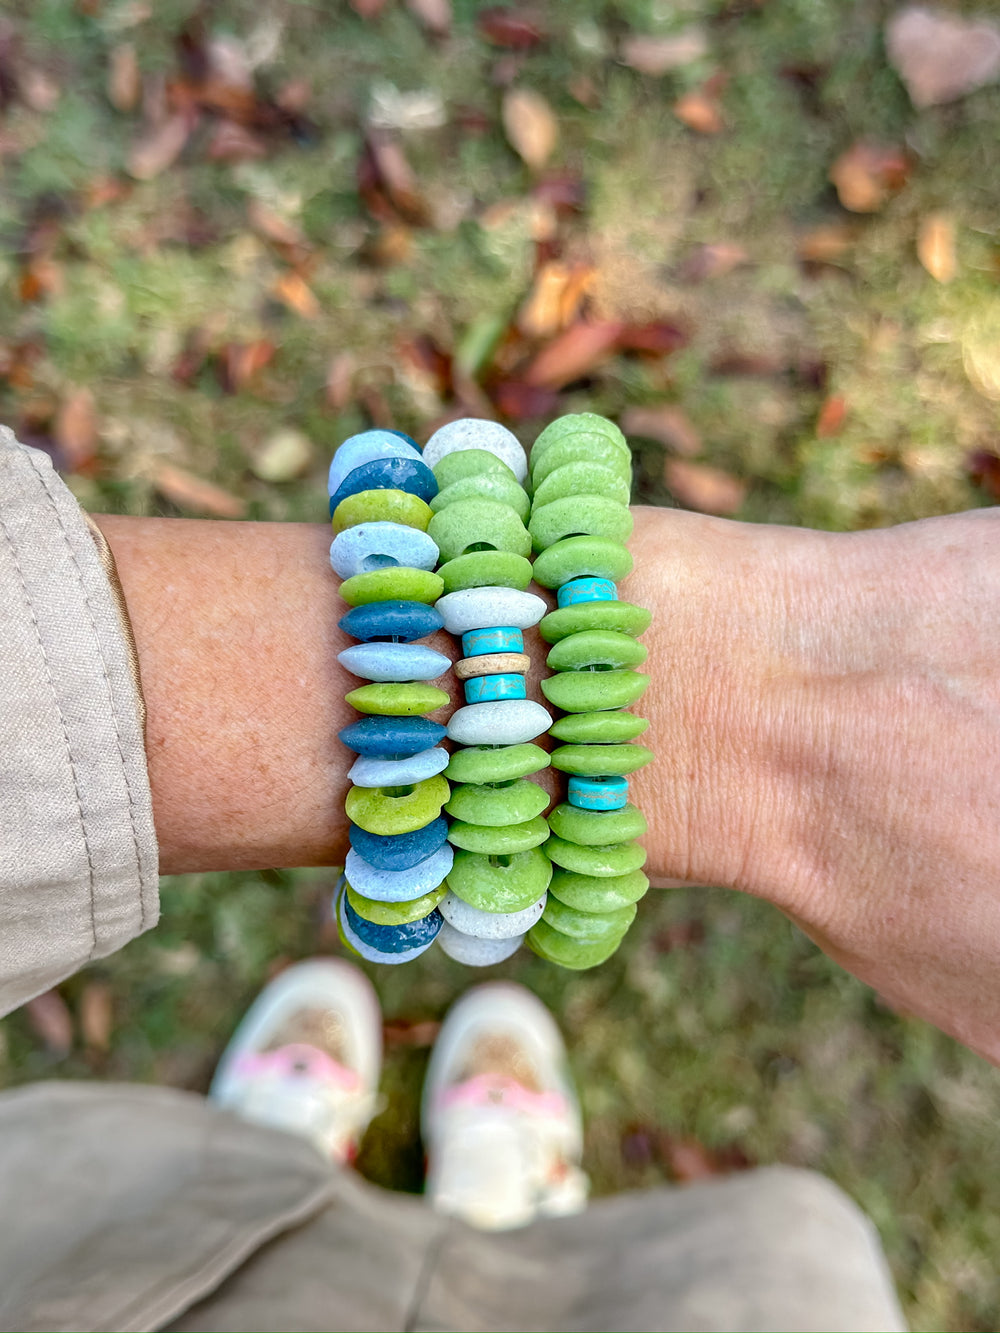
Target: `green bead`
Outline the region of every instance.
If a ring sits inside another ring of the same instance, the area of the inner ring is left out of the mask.
[[[542,457],[553,444],[565,438],[572,438],[582,434],[593,435],[603,439],[608,439],[626,449],[628,445],[625,437],[620,428],[608,419],[596,413],[581,413],[577,414],[567,414],[550,423],[539,435],[532,446],[532,456]]]
[[[553,767],[561,771],[580,776],[620,776],[629,774],[651,762],[655,755],[645,746],[630,744],[568,744],[557,747],[552,753],[551,760]]]
[[[498,473],[492,472],[464,478],[439,491],[430,503],[433,511],[437,513],[457,502],[468,500],[485,499],[504,504],[515,510],[522,522],[527,522],[531,507],[531,503],[526,492],[514,478],[509,479]]]
[[[597,846],[585,846],[569,842],[553,834],[546,843],[545,850],[552,862],[569,871],[593,877],[603,878],[621,876],[641,868],[646,862],[646,850],[640,843],[626,842]]]
[[[421,919],[432,911],[447,893],[447,884],[445,883],[416,899],[398,903],[370,899],[357,893],[348,882],[346,889],[348,901],[358,915],[375,924],[384,925],[402,925]]]
[[[571,713],[622,708],[636,701],[644,693],[650,678],[645,674],[629,670],[566,672],[541,680],[541,688],[546,698],[558,708]]]
[[[448,887],[464,902],[488,912],[508,912],[519,911],[537,902],[546,891],[552,872],[551,864],[544,852],[537,848],[509,855],[492,857],[467,851],[458,851],[447,879]]]
[[[393,566],[357,574],[340,583],[340,596],[351,607],[377,602],[395,600],[434,604],[444,592],[444,582],[439,575],[425,570],[398,566]]]
[[[351,527],[367,522],[388,521],[426,531],[433,515],[429,506],[417,496],[397,489],[387,488],[359,492],[344,499],[337,507],[332,517],[333,531],[337,534]]]
[[[624,544],[632,534],[633,522],[629,508],[614,500],[595,495],[577,495],[563,498],[533,509],[529,527],[534,550],[544,551],[566,538],[583,536],[600,538]]]
[[[564,803],[555,807],[548,818],[552,832],[561,839],[580,846],[599,847],[628,841],[642,836],[647,830],[647,822],[641,811],[631,803],[612,811],[590,811]]]
[[[523,823],[541,814],[549,803],[549,796],[540,786],[525,779],[519,779],[504,785],[481,785],[469,784],[455,788],[445,809],[454,818],[471,824],[501,827]]]
[[[490,856],[511,855],[538,847],[545,841],[549,833],[548,824],[544,818],[535,817],[521,823],[500,827],[480,825],[454,819],[449,828],[448,839],[456,847]]]
[[[508,506],[492,500],[464,500],[451,505],[433,516],[428,526],[428,533],[438,545],[442,561],[450,561],[472,550],[504,550],[526,557],[531,553],[531,537],[515,511]]]
[[[448,783],[440,774],[408,787],[392,789],[351,787],[344,802],[347,817],[366,831],[374,834],[392,836],[415,831],[424,827],[439,815],[442,807],[449,798],[450,788]]]
[[[503,476],[518,485],[516,476],[511,468],[492,452],[481,449],[458,450],[443,457],[432,469],[441,492],[456,483],[469,477],[491,474]]]
[[[470,747],[457,751],[451,758],[445,773],[449,780],[460,783],[482,783],[501,782],[528,776],[549,766],[550,760],[549,755],[537,745],[529,742],[510,746]]]
[[[445,594],[474,587],[511,587],[521,591],[526,590],[531,581],[532,569],[530,561],[509,551],[474,551],[458,557],[440,566],[437,572],[443,582]]]
[[[552,726],[549,733],[554,739],[574,743],[616,743],[629,741],[642,734],[648,729],[649,721],[622,710],[603,710],[568,715],[557,720]]]
[[[627,576],[633,568],[632,558],[627,549],[616,541],[598,536],[571,536],[558,541],[540,554],[535,561],[533,571],[535,581],[544,587],[555,589],[571,579],[586,575],[607,578],[615,582]],[[614,604],[605,602],[594,604],[607,606]]]
[[[630,502],[630,489],[628,477],[623,475],[621,471],[588,461],[579,461],[565,465],[550,472],[543,482],[536,488],[533,499],[534,507],[540,507],[559,499],[583,495],[602,495],[627,507]]]
[[[619,669],[636,667],[644,662],[648,654],[647,649],[632,637],[619,631],[591,630],[567,636],[551,649],[546,659],[547,665],[553,672],[577,671],[595,667]]]
[[[586,913],[565,904],[556,898],[549,898],[541,918],[562,934],[588,943],[622,938],[638,912],[634,903],[603,913]]]
[[[547,614],[540,622],[539,629],[542,638],[549,643],[555,643],[573,634],[596,630],[608,630],[621,632],[636,637],[644,633],[651,623],[652,616],[649,610],[624,601],[592,601],[557,609]]]
[[[383,716],[414,716],[432,712],[448,703],[450,697],[447,692],[424,682],[378,682],[356,688],[345,695],[346,702],[359,712]]]
[[[549,888],[549,894],[568,906],[584,912],[608,912],[635,902],[642,898],[648,890],[649,882],[647,876],[639,869],[623,875],[604,878],[558,870],[553,875]]]
[[[538,459],[531,457],[531,475],[533,487],[537,490],[552,473],[561,467],[578,462],[588,462],[609,468],[622,478],[626,483],[631,484],[632,465],[630,452],[624,447],[607,438],[584,433],[576,436],[568,436],[554,443]]]
[[[621,941],[621,936],[606,941],[588,942],[573,939],[556,930],[544,920],[539,920],[527,934],[527,944],[537,955],[546,961],[574,970],[583,970],[603,963],[616,951]]]

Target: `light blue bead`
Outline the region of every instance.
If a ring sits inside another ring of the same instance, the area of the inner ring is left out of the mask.
[[[568,803],[580,809],[595,811],[607,811],[623,808],[628,802],[628,780],[623,776],[613,776],[591,777],[574,775],[569,777],[568,788]]]
[[[375,641],[353,645],[338,654],[338,660],[351,674],[367,680],[381,682],[405,682],[437,679],[453,666],[448,657],[424,645],[412,643],[391,643]]]
[[[361,756],[355,761],[348,776],[355,786],[371,788],[403,786],[423,781],[443,771],[450,759],[449,753],[441,747],[434,747],[411,756],[398,759],[387,759]]]
[[[471,657],[500,652],[524,652],[523,634],[521,630],[513,627],[506,626],[471,630],[462,635],[463,657]]]
[[[344,530],[335,539],[330,548],[330,562],[335,572],[343,579],[389,566],[400,566],[434,571],[439,558],[439,550],[433,539],[419,529],[387,521],[360,523]]]
[[[362,464],[382,458],[393,457],[421,458],[421,452],[394,432],[381,430],[371,430],[348,438],[337,449],[330,466],[328,480],[328,495],[332,496],[349,473]]]
[[[459,744],[467,746],[490,745],[498,746],[515,745],[530,741],[548,731],[552,724],[552,718],[545,708],[532,699],[499,701],[461,707],[452,715],[447,727],[448,737]]]
[[[558,607],[561,608],[580,603],[596,601],[617,601],[617,589],[615,583],[609,579],[591,576],[584,576],[569,581],[561,586],[557,593]]]
[[[473,678],[464,682],[466,704],[476,704],[502,700],[526,698],[526,684],[524,675],[509,673],[504,673]]]
[[[446,843],[423,861],[405,870],[391,871],[379,869],[364,861],[353,848],[347,854],[344,870],[349,883],[360,894],[374,900],[386,902],[408,902],[420,897],[438,887],[451,871],[455,852],[450,843]]]

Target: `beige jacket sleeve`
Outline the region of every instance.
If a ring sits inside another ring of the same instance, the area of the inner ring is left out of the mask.
[[[0,1016],[94,960],[106,956],[155,924],[158,916],[158,864],[143,736],[142,707],[122,613],[86,518],[44,454],[21,445],[7,428],[0,427]]]

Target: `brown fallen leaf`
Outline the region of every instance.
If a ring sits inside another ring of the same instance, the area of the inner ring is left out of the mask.
[[[261,136],[244,125],[228,120],[221,120],[213,129],[207,144],[206,155],[210,161],[233,163],[260,160],[267,156],[268,150],[267,145]]]
[[[621,421],[621,428],[626,437],[638,437],[657,441],[674,452],[686,457],[696,456],[701,450],[702,444],[700,434],[680,407],[668,404],[655,407],[633,407],[626,410]]]
[[[493,44],[515,51],[529,51],[542,44],[546,39],[546,34],[535,11],[524,8],[511,8],[496,6],[482,10],[476,17],[477,30]]]
[[[175,465],[160,461],[153,466],[152,479],[155,489],[166,499],[180,508],[209,514],[214,517],[236,519],[245,516],[246,504],[244,500],[228,491]]]
[[[587,375],[616,353],[625,325],[622,321],[606,320],[578,323],[563,332],[538,353],[523,376],[524,383],[531,387],[556,390]]]
[[[586,182],[581,175],[565,172],[547,173],[536,181],[532,188],[532,198],[551,210],[556,217],[571,217],[583,212],[586,204],[587,194]]]
[[[247,218],[250,225],[258,234],[278,245],[294,249],[306,246],[306,238],[299,227],[257,199],[251,199],[247,206]]]
[[[126,167],[130,175],[141,181],[151,180],[158,176],[179,158],[188,140],[192,127],[192,121],[187,114],[174,114],[144,133],[133,145],[127,157]]]
[[[690,1183],[746,1169],[751,1166],[750,1160],[738,1145],[730,1145],[720,1150],[712,1149],[690,1137],[676,1137],[662,1131],[657,1135],[657,1145],[660,1157],[676,1181],[682,1184]]]
[[[374,130],[367,136],[358,167],[359,190],[372,215],[381,221],[396,221],[400,219],[412,225],[423,226],[430,221],[430,209],[419,187],[416,175],[405,156],[401,143],[387,132]]]
[[[673,112],[682,123],[697,133],[708,135],[718,134],[726,128],[718,100],[702,91],[693,91],[682,96],[673,106]]]
[[[281,276],[274,285],[274,295],[297,314],[306,319],[316,319],[321,312],[320,303],[302,275],[294,271],[289,271]]]
[[[357,367],[356,359],[351,351],[344,351],[333,356],[327,371],[325,386],[325,399],[328,406],[335,411],[342,411],[350,402],[352,397],[354,377]]]
[[[832,263],[843,256],[856,241],[856,233],[853,224],[845,222],[815,227],[799,236],[796,247],[797,256],[802,262],[820,264]]]
[[[1000,454],[987,449],[975,450],[967,459],[967,468],[972,481],[983,488],[994,501],[1000,503]]]
[[[625,324],[622,328],[618,341],[619,350],[654,357],[666,356],[687,345],[688,335],[676,325],[668,321],[659,320],[637,325]]]
[[[237,393],[246,388],[271,361],[276,353],[275,344],[267,339],[257,339],[249,343],[227,343],[219,353],[218,374],[221,387],[225,393]],[[191,340],[190,348],[193,364],[191,379],[204,360],[207,350],[204,338],[196,337]],[[175,367],[174,376],[179,378],[179,371]]]
[[[110,985],[103,981],[91,981],[83,988],[78,1007],[80,1027],[86,1046],[97,1052],[106,1053],[110,1048],[113,1023],[113,997]]]
[[[95,460],[97,447],[97,422],[95,402],[91,390],[86,387],[73,388],[63,401],[56,415],[53,434],[60,450],[63,465],[68,471],[77,472],[87,469]]]
[[[946,284],[954,280],[958,270],[956,250],[956,224],[954,216],[946,212],[934,212],[922,219],[919,225],[917,241],[917,255],[923,267],[939,283]]]
[[[115,109],[123,113],[131,112],[138,104],[142,91],[142,80],[137,56],[134,45],[130,42],[124,42],[113,47],[110,54],[106,89],[108,100]]]
[[[681,265],[678,275],[681,281],[696,283],[723,276],[749,261],[749,255],[745,248],[737,243],[729,242],[699,245]]]
[[[551,416],[557,411],[559,404],[558,393],[550,389],[528,384],[522,380],[512,379],[501,379],[489,388],[491,399],[500,415],[509,420],[522,421]]]
[[[558,123],[550,105],[541,94],[529,88],[511,88],[504,96],[502,104],[502,121],[508,141],[529,168],[536,172],[545,166],[558,142]]]
[[[747,482],[724,471],[707,465],[669,457],[664,464],[664,481],[669,490],[684,507],[702,512],[726,516],[736,513],[742,505],[747,491]]]
[[[542,265],[536,276],[533,286],[517,317],[517,326],[527,337],[541,339],[550,338],[576,321],[586,298],[593,288],[598,273],[593,266],[581,263],[570,263],[554,260]]]
[[[23,303],[30,303],[42,300],[51,295],[58,295],[64,288],[64,277],[62,265],[46,254],[40,254],[31,258],[21,271],[18,287],[18,296]]]
[[[433,36],[444,37],[449,34],[452,24],[452,13],[451,0],[406,0],[407,8]]]
[[[73,1044],[73,1022],[68,1006],[58,990],[52,989],[30,1000],[25,1004],[24,1009],[28,1024],[32,1031],[43,1043],[49,1052],[61,1058],[69,1055]]]
[[[661,37],[634,35],[623,39],[620,50],[620,58],[625,65],[647,76],[658,77],[703,58],[708,54],[707,36],[703,27],[693,26],[671,36]]]
[[[387,4],[387,0],[349,0],[351,8],[364,20],[370,20],[381,15]]]
[[[840,434],[846,421],[847,413],[847,399],[842,395],[834,394],[825,399],[821,407],[817,419],[815,430],[817,438],[830,438]]]
[[[886,44],[889,61],[902,80],[915,106],[920,109],[955,100],[996,80],[1000,75],[1000,24],[988,19],[970,19],[911,4],[894,14],[886,25]]]
[[[379,227],[363,246],[362,256],[365,262],[380,268],[387,268],[407,263],[412,256],[414,246],[412,228],[401,223],[390,221]]]
[[[877,144],[861,140],[854,143],[835,160],[829,173],[843,207],[853,212],[866,213],[879,211],[893,194],[897,193],[905,186],[909,173],[910,165],[904,150],[898,147]]]

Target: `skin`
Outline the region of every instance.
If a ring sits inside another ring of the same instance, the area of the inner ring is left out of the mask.
[[[720,884],[770,900],[836,959],[899,1008],[921,1015],[1000,1065],[1000,511],[986,510],[849,535],[730,522],[659,509],[635,509],[634,570],[621,595],[654,610],[647,636],[653,681],[638,710],[651,719],[648,741],[658,759],[631,778],[633,798],[650,820],[648,870],[656,883]],[[108,517],[98,519],[114,550],[136,635],[148,712],[147,748],[162,872],[336,864],[348,844],[343,806],[352,756],[335,733],[355,717],[343,697],[356,683],[335,658],[350,641],[336,626],[343,608],[328,564],[328,527]],[[535,673],[528,695],[537,699],[546,646],[525,634]],[[443,634],[429,642],[454,657],[455,645]],[[458,703],[458,682],[442,680]],[[554,791],[556,776],[538,774]]]

